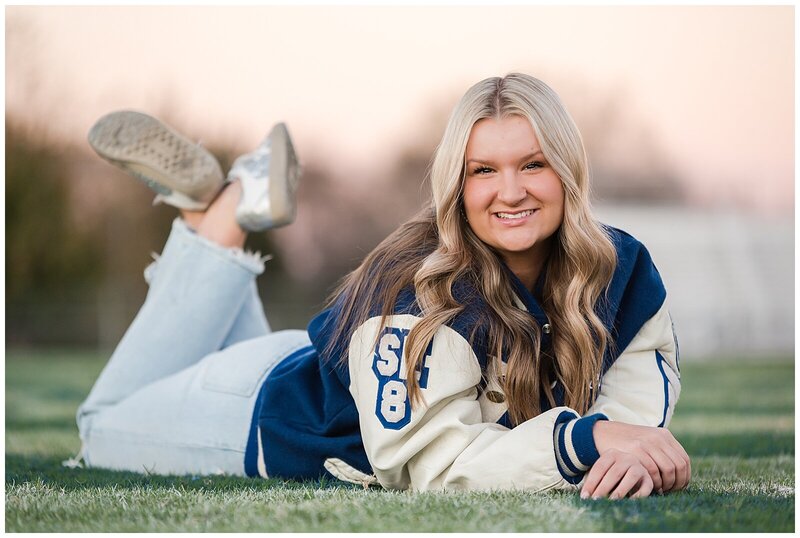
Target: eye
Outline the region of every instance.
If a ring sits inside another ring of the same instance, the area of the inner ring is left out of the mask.
[[[481,166],[474,168],[471,173],[474,175],[486,174],[492,172],[492,169],[484,166]]]
[[[523,168],[530,170],[534,170],[539,168],[543,168],[545,166],[543,162],[538,161],[534,161],[534,162],[529,163]]]

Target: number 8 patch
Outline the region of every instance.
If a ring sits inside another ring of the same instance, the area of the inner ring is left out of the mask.
[[[385,428],[399,430],[410,422],[411,416],[411,408],[407,392],[404,355],[404,342],[410,330],[393,327],[386,327],[380,337],[375,349],[372,369],[378,380],[378,387],[376,403],[376,415]],[[420,388],[427,388],[429,370],[426,363],[432,349],[432,340],[426,350],[422,363],[422,369],[416,369]]]

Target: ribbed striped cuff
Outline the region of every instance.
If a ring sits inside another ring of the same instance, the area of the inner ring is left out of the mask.
[[[592,432],[594,423],[599,420],[609,420],[606,416],[600,413],[581,418],[569,411],[564,411],[558,417],[554,426],[554,446],[556,459],[560,473],[565,480],[573,484],[580,482],[584,475],[599,457],[595,444]]]

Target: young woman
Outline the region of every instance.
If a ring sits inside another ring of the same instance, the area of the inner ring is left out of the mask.
[[[431,166],[432,203],[382,242],[341,284],[328,307],[302,331],[270,332],[254,285],[263,267],[259,257],[242,251],[247,232],[284,225],[292,221],[298,166],[286,128],[279,124],[256,151],[238,158],[225,181],[213,157],[151,117],[123,111],[102,118],[90,132],[90,144],[104,157],[148,183],[163,201],[182,209],[160,258],[144,272],[150,288],[146,301],[77,414],[83,457],[88,466],[169,474],[226,474],[304,479],[328,475],[347,481],[400,489],[581,489],[584,497],[642,496],[684,488],[690,480],[690,458],[667,429],[680,389],[678,353],[663,285],[645,247],[627,233],[597,223],[590,212],[588,164],[579,131],[554,91],[532,76],[514,74],[483,80],[468,90],[453,112]]]

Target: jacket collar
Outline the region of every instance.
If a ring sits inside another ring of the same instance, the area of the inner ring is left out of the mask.
[[[544,311],[534,295],[527,288],[510,268],[501,260],[502,266],[506,272],[512,285],[514,294],[521,304],[536,320],[540,326],[550,323]],[[535,287],[536,292],[540,297],[543,289],[546,272],[546,266],[537,280]]]

